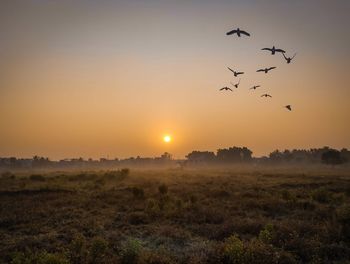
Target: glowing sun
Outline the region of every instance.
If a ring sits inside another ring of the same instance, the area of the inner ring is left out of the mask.
[[[166,135],[163,137],[163,141],[167,143],[171,142],[172,138],[170,137],[172,136]]]

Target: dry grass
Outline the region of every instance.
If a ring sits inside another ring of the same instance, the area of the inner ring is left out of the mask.
[[[0,261],[6,263],[345,263],[350,257],[350,173],[347,169],[323,170],[287,169],[215,168],[217,169],[177,170],[124,171],[25,173],[5,174],[0,179]]]

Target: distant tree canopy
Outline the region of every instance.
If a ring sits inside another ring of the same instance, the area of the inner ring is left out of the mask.
[[[214,153],[215,152],[203,151],[193,151],[186,156],[186,157],[189,161],[196,162],[203,162],[214,161],[216,157]]]
[[[218,161],[229,162],[243,162],[250,161],[252,158],[252,151],[245,147],[241,148],[242,147],[231,147],[227,149],[219,149],[217,152],[217,159]]]
[[[342,152],[335,150],[330,150],[323,153],[321,158],[322,162],[323,163],[331,165],[336,165],[344,163],[346,161],[342,158],[341,153]]]
[[[252,160],[252,151],[245,147],[231,147],[227,149],[218,149],[216,154],[216,156],[214,152],[206,151],[193,151],[186,156],[187,160],[191,162],[215,162],[213,161],[220,162],[246,162]]]
[[[238,147],[234,146],[228,148],[218,149],[216,153],[209,151],[192,151],[186,157],[187,161],[174,160],[171,154],[166,152],[159,157],[133,157],[122,159],[115,158],[111,159],[102,158],[98,160],[78,158],[69,159],[65,159],[57,161],[53,161],[46,157],[35,156],[32,158],[26,159],[13,157],[5,158],[0,158],[0,168],[4,168],[8,169],[15,168],[79,168],[114,168],[120,166],[135,166],[137,167],[150,165],[151,166],[166,166],[174,164],[179,164],[179,161],[183,164],[200,163],[204,164],[209,163],[245,163],[253,161],[260,164],[300,163],[311,164],[318,164],[322,163],[326,164],[335,165],[345,163],[350,161],[350,151],[344,148],[339,151],[328,147],[319,148],[286,150],[282,151],[276,150],[270,153],[268,157],[253,158],[251,150],[246,147]]]

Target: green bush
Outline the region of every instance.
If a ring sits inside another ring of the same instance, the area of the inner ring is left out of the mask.
[[[239,237],[235,235],[232,235],[228,238],[227,238],[224,244],[224,251],[223,251],[225,259],[230,263],[236,264],[242,263],[244,258],[244,246],[243,242],[239,239]]]
[[[139,256],[142,250],[142,246],[139,240],[130,238],[130,239],[127,240],[122,246],[120,254],[120,260],[122,264],[130,264],[137,263]]]
[[[90,259],[90,263],[94,264],[95,263],[103,263],[103,260],[105,256],[108,246],[107,242],[102,238],[95,238],[92,242],[92,243],[89,254]]]
[[[261,230],[259,234],[259,240],[263,242],[264,243],[269,244],[271,243],[273,238],[274,238],[275,234],[274,228],[272,224],[268,224],[264,227],[265,228]]]

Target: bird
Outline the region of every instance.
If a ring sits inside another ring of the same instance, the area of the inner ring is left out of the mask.
[[[272,48],[262,48],[262,50],[266,50],[271,51],[271,55],[275,55],[276,51],[277,52],[285,53],[285,51],[281,49],[276,49],[274,45]]]
[[[240,72],[232,70],[231,68],[227,67],[232,73],[233,71],[234,76],[236,77],[241,74],[244,74],[244,72]]]
[[[291,63],[291,62],[294,58],[296,56],[296,52],[293,56],[294,57],[286,57],[284,53],[282,53],[282,54],[285,59],[287,63],[287,64]]]
[[[265,72],[265,74],[269,72],[271,70],[277,68],[275,67],[269,67],[271,68],[260,69],[256,71],[259,72]]]
[[[250,35],[249,33],[245,31],[240,29],[241,28],[236,28],[238,29],[232,30],[226,33],[226,35],[232,35],[236,33],[238,37],[241,37],[241,34],[248,36],[250,36]]]
[[[287,106],[283,106],[290,111],[292,111],[291,105],[285,105]]]
[[[263,97],[271,97],[272,99],[272,96],[268,94],[264,94],[260,96]]]
[[[228,90],[232,91],[232,89],[228,87],[224,87],[218,90],[221,90],[219,91],[226,90],[227,91]]]
[[[255,89],[260,87],[260,85],[255,85],[249,89],[254,89],[255,91]]]
[[[235,84],[234,85],[231,81],[230,83],[236,88],[238,88],[238,87],[240,83],[241,78],[240,80],[239,78],[239,82]]]

